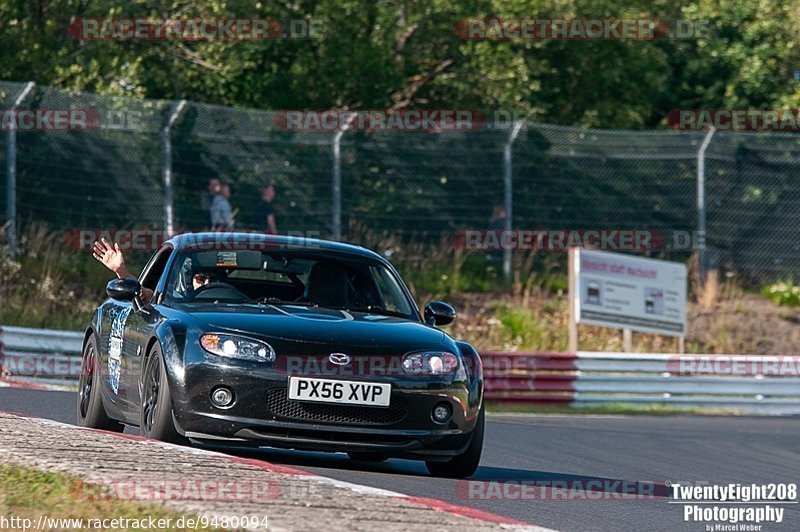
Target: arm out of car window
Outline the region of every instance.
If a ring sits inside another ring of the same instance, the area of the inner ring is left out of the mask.
[[[92,253],[95,258],[110,270],[116,274],[118,278],[137,278],[126,267],[123,253],[117,243],[112,246],[104,237],[99,241],[95,241]],[[150,300],[153,294],[153,290],[146,287],[142,287],[141,298],[146,305]]]

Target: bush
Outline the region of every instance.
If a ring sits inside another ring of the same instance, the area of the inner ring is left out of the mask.
[[[495,316],[500,328],[500,338],[503,348],[510,349],[557,351],[565,350],[567,346],[566,330],[557,304],[552,301],[547,302],[539,302],[535,310],[507,303],[503,303],[496,308]]]
[[[780,282],[766,286],[762,290],[762,294],[776,304],[784,306],[795,307],[800,306],[800,286],[791,282]]]

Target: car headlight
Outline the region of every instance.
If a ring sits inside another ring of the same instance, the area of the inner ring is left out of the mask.
[[[239,336],[225,334],[211,333],[201,335],[200,344],[204,350],[215,355],[239,359],[261,362],[275,362],[276,354],[273,348],[265,342]]]
[[[454,372],[458,367],[458,358],[454,353],[434,351],[432,352],[426,352],[410,353],[404,356],[402,362],[403,370],[409,374],[438,375],[448,374]]]

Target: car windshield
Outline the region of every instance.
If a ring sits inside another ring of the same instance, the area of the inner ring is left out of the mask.
[[[166,290],[167,299],[173,303],[211,302],[228,303],[254,303],[278,305],[294,304],[398,316],[417,320],[413,305],[393,272],[379,261],[320,253],[243,250],[231,251],[183,250],[178,252],[169,274]]]

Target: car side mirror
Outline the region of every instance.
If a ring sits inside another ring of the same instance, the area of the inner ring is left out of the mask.
[[[141,286],[138,280],[133,278],[120,278],[109,281],[106,287],[106,292],[108,296],[117,301],[131,301],[140,296],[141,292]]]
[[[440,326],[449,324],[456,318],[456,310],[448,304],[442,301],[434,301],[427,304],[424,309],[424,318],[426,323],[430,325]]]

